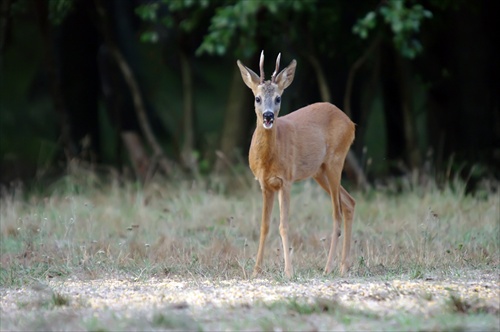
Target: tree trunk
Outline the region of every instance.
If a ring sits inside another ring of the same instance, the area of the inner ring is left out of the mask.
[[[197,173],[197,162],[194,153],[194,136],[193,119],[194,115],[193,102],[193,93],[192,70],[191,64],[187,55],[182,49],[179,54],[181,65],[182,84],[183,96],[183,132],[184,136],[181,151],[181,158],[183,166],[188,169],[192,173]]]
[[[354,62],[349,71],[348,78],[346,85],[346,89],[344,99],[344,112],[350,117],[352,117],[351,110],[352,87],[353,85],[355,76],[358,70],[362,67],[369,57],[375,50],[379,46],[381,38],[379,34],[372,42],[368,48],[362,56],[361,56]]]
[[[143,183],[147,181],[148,174],[151,166],[150,161],[148,155],[143,146],[142,140],[138,134],[134,131],[122,131],[121,136],[122,140],[128,152],[135,173],[137,177]]]
[[[320,94],[322,101],[331,103],[332,97],[331,99],[330,89],[323,70],[319,61],[316,55],[311,52],[304,53],[313,68],[316,75],[317,82],[319,90],[320,90]],[[350,113],[346,113],[350,118]]]
[[[10,8],[12,0],[1,0],[0,11],[0,71],[3,67],[3,56],[5,51],[5,47],[7,40],[7,32],[9,25],[9,18],[11,17]]]
[[[386,155],[388,168],[390,173],[396,175],[407,174],[408,170],[401,159],[405,154],[406,145],[405,140],[404,126],[402,125],[404,121],[401,109],[402,104],[401,99],[402,95],[401,90],[402,88],[396,64],[398,55],[394,49],[391,41],[384,41],[381,46],[381,55],[380,59],[383,70],[383,74],[381,77],[384,119],[386,124],[386,134],[387,146]]]
[[[124,77],[126,83],[130,90],[141,129],[144,135],[154,152],[154,160],[157,161],[163,172],[168,175],[173,171],[173,163],[165,157],[162,149],[152,131],[146,112],[141,92],[134,75],[126,60],[116,44],[111,32],[106,12],[101,0],[95,0],[97,11],[100,17],[102,30],[106,44],[119,67]]]
[[[370,64],[369,74],[363,76],[363,80],[357,84],[359,91],[356,97],[360,101],[358,104],[358,109],[356,113],[356,121],[359,129],[356,134],[356,141],[365,143],[366,129],[368,125],[368,120],[374,104],[376,96],[381,93],[380,88],[381,76],[380,55],[380,37],[378,40],[373,42],[369,48],[371,48],[361,57],[365,58],[362,64],[365,64],[368,58],[373,59]],[[362,66],[357,60],[356,62],[360,66],[355,70],[351,67],[344,99],[344,111],[352,113],[351,102],[353,98],[352,94],[355,75]],[[356,150],[358,153],[362,153],[362,164],[368,163],[370,159],[366,160],[367,154],[366,146],[357,145]]]
[[[421,157],[417,139],[415,119],[413,110],[412,85],[409,64],[408,60],[404,59],[401,55],[397,54],[397,65],[399,69],[399,76],[401,88],[401,106],[403,121],[405,141],[405,149],[406,155],[405,157],[411,169],[415,169],[419,167],[421,163]]]
[[[248,118],[246,112],[252,112],[248,107],[250,93],[246,89],[245,85],[241,82],[241,75],[237,66],[234,66],[224,118],[224,125],[220,141],[220,149],[217,153],[218,157],[215,164],[215,171],[220,173],[226,171],[229,163],[232,163],[236,161],[237,148],[243,145],[245,134],[245,123]]]
[[[64,150],[66,159],[70,160],[77,155],[77,149],[75,143],[72,138],[71,122],[65,104],[61,87],[61,80],[58,74],[57,75],[58,69],[56,63],[53,47],[53,33],[51,25],[48,19],[49,15],[48,10],[48,3],[43,1],[38,1],[36,4],[36,9],[38,21],[45,48],[45,59],[47,66],[49,81],[49,90],[55,110],[58,116],[58,120],[60,129],[60,138],[59,140],[63,150]],[[0,44],[0,54],[3,54],[3,39],[1,36],[2,41]],[[9,1],[4,1],[2,5],[8,5]],[[8,12],[4,12],[6,18]],[[4,32],[2,28],[2,35]]]

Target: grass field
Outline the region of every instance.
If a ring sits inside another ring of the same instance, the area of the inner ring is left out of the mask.
[[[295,276],[290,282],[282,276],[283,267],[276,206],[266,249],[263,275],[257,280],[249,279],[256,255],[260,225],[261,197],[257,183],[249,183],[250,175],[245,173],[232,181],[215,179],[186,180],[173,182],[153,181],[145,187],[118,180],[101,181],[93,174],[81,170],[48,187],[27,193],[19,187],[1,193],[1,268],[0,273],[2,330],[25,329],[111,330],[122,329],[250,329],[273,330],[372,329],[499,330],[500,284],[500,196],[494,184],[485,181],[474,195],[465,195],[465,185],[460,181],[450,181],[441,189],[432,183],[416,186],[411,180],[395,182],[364,193],[352,192],[357,201],[354,225],[350,272],[341,279],[337,270],[331,275],[323,276],[332,225],[330,200],[314,182],[306,181],[295,185],[292,192],[290,235]]]

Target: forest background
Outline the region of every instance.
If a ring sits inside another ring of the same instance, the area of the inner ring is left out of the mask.
[[[283,96],[282,115],[316,101],[330,101],[347,113],[357,125],[356,139],[346,164],[346,174],[353,184],[364,186],[400,176],[414,176],[419,182],[434,178],[438,183],[456,175],[466,179],[469,191],[484,179],[499,179],[500,149],[499,73],[496,13],[500,10],[500,2],[484,0],[369,1],[283,0],[161,0],[156,1],[124,0],[1,0],[0,24],[0,182],[7,185],[19,180],[41,184],[60,176],[72,165],[91,168],[100,174],[118,173],[145,182],[157,173],[171,177],[216,174],[238,174],[246,164],[246,155],[255,123],[252,94],[242,82],[236,63],[237,58],[254,70],[258,70],[258,56],[263,49],[266,56],[266,73],[271,73],[277,54],[282,53],[282,69],[293,59],[299,61],[295,81]]]

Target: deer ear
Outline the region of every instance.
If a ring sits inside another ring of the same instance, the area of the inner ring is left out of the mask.
[[[260,83],[260,79],[258,75],[250,69],[242,64],[238,59],[237,64],[240,70],[242,78],[244,82],[250,89],[254,90],[259,84]]]
[[[281,90],[283,90],[287,88],[292,82],[294,78],[295,71],[297,62],[295,61],[297,60],[292,60],[292,61],[289,65],[289,66],[284,69],[277,75],[276,79],[276,83],[280,89]]]

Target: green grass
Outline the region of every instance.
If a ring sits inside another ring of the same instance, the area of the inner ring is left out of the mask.
[[[146,281],[153,277],[206,278],[211,280],[246,279],[251,274],[257,249],[262,204],[258,184],[243,180],[251,175],[245,174],[233,182],[216,178],[172,181],[154,180],[145,187],[118,179],[100,180],[94,174],[80,171],[42,190],[27,192],[17,187],[2,193],[0,215],[0,288],[7,289],[32,285],[34,280],[77,278],[87,280],[125,274],[139,281]],[[486,183],[477,195],[464,195],[465,185],[458,180],[441,188],[431,183],[425,186],[409,185],[396,188],[391,185],[353,194],[357,201],[351,255],[351,267],[346,280],[391,280],[401,278],[418,281],[436,277],[453,278],[474,271],[499,272],[500,248],[499,193],[493,189],[497,184]],[[387,329],[467,330],[483,319],[491,324],[498,313],[450,295],[447,312],[423,321],[416,315],[403,313],[397,317],[381,317],[373,313],[345,307],[333,300],[318,299],[309,304],[297,299],[288,299],[250,309],[282,313],[275,316],[264,314],[256,321],[256,327],[265,330],[274,328],[295,329],[296,317],[330,315],[338,322],[354,329],[375,328],[381,321]],[[333,280],[340,278],[337,270],[327,277],[322,274],[329,246],[329,238],[332,227],[330,200],[313,181],[305,181],[294,186],[291,205],[290,242],[293,249],[294,283],[314,278]],[[278,208],[276,204],[266,249],[263,277],[285,284],[278,226]],[[189,317],[175,316],[159,311],[141,328],[178,329],[204,329]],[[50,308],[65,307],[73,299],[54,292],[51,299],[44,301]],[[106,322],[88,319],[76,326],[93,330],[114,330]],[[119,326],[125,329],[133,325],[131,321],[121,320]],[[433,293],[422,294],[422,301],[433,301]],[[234,323],[231,328],[248,327],[243,320]]]

